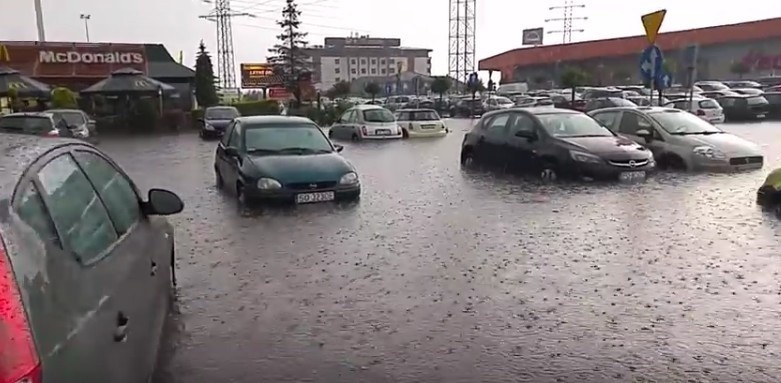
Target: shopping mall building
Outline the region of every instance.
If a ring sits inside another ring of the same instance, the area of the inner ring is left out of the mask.
[[[742,62],[749,70],[745,77],[756,77],[781,74],[781,18],[776,18],[743,23],[664,33],[659,35],[656,44],[664,51],[665,59],[676,72],[682,72],[686,48],[699,45],[697,65],[698,79],[726,79],[738,77],[732,70],[735,62]],[[644,35],[567,44],[549,45],[515,49],[479,61],[479,70],[501,71],[501,83],[522,82],[537,83],[557,81],[566,67],[574,66],[583,69],[604,84],[625,82],[640,83],[639,55],[649,45]],[[676,73],[679,78],[682,73]]]
[[[194,71],[175,61],[163,45],[157,44],[76,43],[63,42],[0,41],[0,65],[15,69],[28,76],[52,86],[62,86],[78,91],[92,85],[109,76],[115,70],[125,68],[134,68],[155,79],[174,86],[179,92],[181,102],[188,105],[192,98],[194,83]]]

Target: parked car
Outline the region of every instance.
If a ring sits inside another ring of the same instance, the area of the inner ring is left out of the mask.
[[[480,116],[485,113],[485,108],[483,103],[481,99],[462,98],[456,102],[452,107],[451,105],[450,114],[451,117],[462,117],[467,118],[475,116]]]
[[[334,139],[347,139],[355,141],[366,140],[377,140],[396,139],[403,138],[403,130],[398,124],[392,112],[380,106],[363,104],[355,106],[345,111],[338,121],[329,128],[328,137]]]
[[[763,89],[762,84],[759,83],[755,81],[739,80],[735,81],[722,81],[722,83],[731,88],[750,88]]]
[[[723,123],[725,120],[723,109],[717,101],[709,98],[698,97],[691,100],[687,99],[681,99],[670,102],[662,106],[666,107],[670,107],[689,112],[712,124]]]
[[[764,96],[752,96],[740,95],[738,96],[728,96],[716,98],[717,102],[722,106],[725,116],[725,121],[741,121],[761,119],[766,117],[769,109],[769,104],[767,100]]]
[[[563,94],[561,95],[553,95],[551,98],[552,103],[556,108],[573,109],[571,110],[585,111],[587,101],[576,95],[573,103],[571,94],[567,95]]]
[[[51,113],[39,112],[26,113],[11,113],[0,117],[0,132],[33,135],[47,137],[57,137],[78,138],[85,139],[89,137],[89,130],[84,126],[69,126],[66,120]]]
[[[199,120],[201,124],[200,135],[201,138],[214,138],[221,137],[224,133],[226,128],[234,118],[241,116],[241,114],[238,109],[232,106],[214,106],[205,108],[203,118]]]
[[[763,95],[764,91],[762,89],[750,88],[732,88],[731,90],[736,93],[744,95],[753,96]]]
[[[653,152],[659,167],[663,169],[686,170],[742,170],[757,169],[763,167],[763,154],[757,145],[732,134],[723,131],[690,113],[676,109],[661,107],[620,107],[593,111],[590,115],[614,132],[647,147]]]
[[[727,90],[707,91],[703,92],[699,94],[700,96],[705,97],[712,98],[716,98],[728,96],[737,96],[741,94],[729,89],[725,89]]]
[[[632,102],[622,98],[606,97],[604,98],[598,98],[588,99],[585,106],[585,111],[589,111],[604,108],[620,106],[637,106]]]
[[[582,112],[555,108],[516,108],[486,114],[464,138],[460,157],[462,165],[484,164],[522,172],[534,173],[544,180],[555,180],[562,177],[608,178],[626,180],[644,179],[647,172],[654,168],[654,160],[651,152],[628,139],[619,137]]]
[[[414,100],[414,98],[410,96],[391,96],[386,98],[385,103],[383,106],[387,109],[393,111],[397,109],[401,108],[408,103]]]
[[[490,97],[483,101],[483,107],[485,111],[489,111],[512,108],[515,104],[513,101],[506,97],[499,96],[497,97]]]
[[[291,202],[299,204],[340,200],[356,200],[360,197],[361,187],[356,169],[339,154],[344,147],[332,143],[315,123],[306,118],[289,116],[253,116],[236,118],[228,127],[216,150],[214,169],[217,187],[232,192],[242,205],[254,202]],[[365,110],[387,110],[381,108]]]
[[[65,121],[71,130],[75,130],[77,132],[82,132],[86,131],[87,134],[78,138],[96,137],[96,122],[87,115],[87,113],[82,110],[76,109],[52,109],[44,111],[53,115],[56,122],[61,119]]]
[[[151,189],[143,200],[133,182],[117,164],[94,146],[81,141],[0,133],[0,147],[3,175],[0,180],[2,218],[0,222],[0,339],[0,381],[17,383],[84,382],[146,382],[151,380],[164,325],[173,295],[175,247],[173,227],[161,216],[179,213],[184,205],[176,194],[162,189]]]
[[[447,127],[435,110],[431,109],[400,109],[395,112],[396,120],[403,130],[404,138],[433,137],[440,137],[445,136],[448,132]]]
[[[657,96],[648,98],[650,97],[647,94],[642,96],[630,96],[626,97],[626,100],[630,101],[638,106],[656,106],[663,105],[671,101],[664,97],[660,98]]]
[[[719,81],[697,81],[694,85],[701,89],[702,92],[708,92],[728,90],[731,89],[726,85]]]
[[[767,92],[763,95],[768,102],[768,109],[767,118],[777,119],[781,119],[781,91],[777,92]]]
[[[581,93],[580,97],[585,100],[608,98],[624,98],[624,91],[620,89],[616,88],[609,87],[607,88],[592,88],[586,89]]]

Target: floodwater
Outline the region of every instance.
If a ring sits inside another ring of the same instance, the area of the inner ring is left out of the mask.
[[[215,189],[212,167],[215,142],[202,142],[195,134],[107,140],[101,146],[146,187],[166,187],[178,192],[187,204],[184,213],[175,217],[179,282],[177,302],[161,352],[157,383],[240,382],[781,382],[781,304],[779,222],[754,206],[755,192],[767,173],[780,162],[781,123],[727,125],[723,128],[763,145],[767,166],[761,171],[724,175],[660,174],[641,184],[616,185],[594,184],[544,186],[507,175],[461,170],[458,159],[463,133],[470,128],[470,120],[448,120],[453,133],[443,139],[347,144],[343,154],[357,166],[364,190],[360,204],[343,206],[323,204],[242,214],[233,199]]]

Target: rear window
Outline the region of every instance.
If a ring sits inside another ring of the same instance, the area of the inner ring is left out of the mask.
[[[391,112],[386,109],[382,108],[372,109],[362,111],[364,121],[369,122],[384,123],[391,122],[395,122],[395,117]]]
[[[769,103],[777,104],[781,103],[781,94],[765,94],[764,96]]]
[[[707,100],[700,100],[698,104],[701,109],[716,109],[720,108],[720,106],[715,100],[709,99]]]
[[[86,121],[83,114],[79,112],[73,111],[59,111],[53,113],[56,118],[60,119],[64,119],[68,125],[76,125],[78,126],[86,123]]]
[[[45,117],[29,116],[8,116],[0,118],[0,130],[10,132],[36,134],[46,133],[54,129],[52,122],[49,118]]]
[[[410,113],[410,121],[429,121],[438,120],[439,118],[438,114],[434,111],[414,111]]]
[[[768,101],[765,97],[761,96],[757,96],[753,97],[749,97],[747,100],[748,104],[751,105],[767,104],[769,102]]]
[[[235,118],[240,116],[239,111],[235,108],[208,108],[205,112],[205,118],[215,120],[231,120]]]

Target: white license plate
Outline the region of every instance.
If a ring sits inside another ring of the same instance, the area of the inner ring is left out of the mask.
[[[619,178],[620,181],[630,181],[641,180],[646,178],[646,172],[644,171],[636,171],[632,172],[624,172],[620,173]]]
[[[766,115],[764,114],[759,114],[755,117],[760,118],[765,118]]]
[[[434,129],[438,126],[436,125],[422,125],[421,128],[424,129]]]
[[[375,135],[390,135],[391,133],[392,132],[388,129],[378,129],[376,130],[375,131]]]
[[[297,203],[302,204],[307,203],[311,203],[331,201],[335,200],[335,195],[333,191],[329,191],[327,192],[321,192],[305,193],[297,194],[295,198]]]

